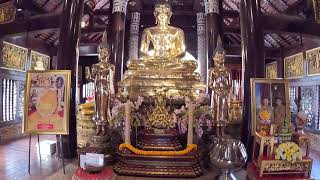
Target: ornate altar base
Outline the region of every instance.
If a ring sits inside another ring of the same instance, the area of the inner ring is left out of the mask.
[[[129,152],[126,150],[123,152],[119,152],[119,157],[118,161],[114,167],[115,172],[120,175],[138,176],[155,177],[171,177],[188,178],[192,178],[201,176],[202,172],[199,161],[199,156],[196,150],[186,155],[180,156],[149,156],[137,155]]]
[[[162,151],[160,150],[173,151],[182,150],[182,146],[177,137],[178,136],[177,131],[173,130],[175,129],[170,129],[165,131],[161,133],[155,133],[154,130],[153,130],[144,129],[139,132],[138,137],[138,142],[137,147],[140,149],[154,151]]]
[[[277,160],[273,158],[261,157],[263,158],[259,158],[258,163],[259,164],[255,165],[257,162],[252,163],[256,167],[254,168],[259,167],[255,170],[258,172],[258,176],[261,177],[265,177],[265,175],[275,175],[279,176],[284,175],[294,175],[308,179],[308,177],[310,177],[312,166],[312,159],[303,157],[305,158],[294,163],[293,163],[283,160]]]
[[[259,171],[253,163],[248,163],[247,170],[247,179],[252,180],[315,180],[315,178],[311,177],[305,177],[304,174],[289,174],[285,172],[284,172],[281,174],[273,175],[275,174],[269,174],[262,176],[264,177],[259,177]]]
[[[199,159],[199,155],[196,149],[193,149],[189,152],[184,155],[177,155],[173,156],[165,155],[152,155],[137,154],[133,152],[127,147],[119,150],[118,155],[119,155],[118,160],[114,168],[115,172],[120,175],[140,176],[155,177],[170,177],[189,178],[198,177],[202,175],[202,171],[200,165]],[[177,132],[173,129],[166,130],[162,132],[155,133],[154,130],[146,130],[146,129],[139,132],[139,141],[137,147],[140,149],[137,151],[144,151],[149,153],[153,153],[160,152],[165,154],[170,152],[174,152],[176,153],[188,150],[191,147],[189,147],[182,151],[182,146],[178,140],[177,136]]]

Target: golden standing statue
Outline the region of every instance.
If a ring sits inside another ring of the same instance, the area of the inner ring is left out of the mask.
[[[225,52],[222,46],[220,37],[219,36],[217,47],[215,51],[216,52],[213,58],[214,63],[214,67],[209,69],[209,87],[210,87],[212,91],[211,102],[211,107],[213,110],[213,119],[215,120],[217,129],[217,135],[224,135],[224,126],[228,123],[229,119],[228,115],[229,105],[229,96],[231,88],[231,74],[229,69],[224,66],[225,54]]]
[[[113,81],[114,77],[115,67],[114,65],[109,63],[109,51],[107,41],[107,36],[106,32],[104,32],[101,43],[98,48],[99,63],[92,65],[92,73],[88,75],[87,79],[92,80],[94,84],[95,113],[93,119],[96,123],[97,127],[97,135],[105,135],[107,126],[109,121],[111,117],[110,106],[111,100],[111,96],[115,94],[114,89]]]
[[[197,67],[197,62],[185,60],[180,59],[185,55],[186,48],[185,44],[184,33],[181,29],[171,26],[169,26],[172,13],[170,6],[166,3],[160,3],[155,6],[154,14],[156,21],[156,26],[145,29],[142,34],[141,43],[141,58],[137,60],[130,60],[127,64],[128,69],[125,73],[123,81],[119,82],[119,86],[123,91],[117,92],[121,95],[129,95],[129,98],[136,98],[139,96],[154,96],[154,89],[164,88],[169,89],[167,93],[168,96],[173,95],[179,95],[179,92],[191,90],[195,94],[205,90],[205,85],[200,82],[200,75],[194,72]]]

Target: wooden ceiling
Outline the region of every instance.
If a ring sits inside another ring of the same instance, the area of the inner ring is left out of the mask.
[[[85,44],[90,43],[99,43],[101,39],[103,30],[109,27],[110,23],[111,5],[109,0],[85,0],[85,5],[84,14],[87,21],[87,26],[82,29],[81,42]],[[308,13],[306,10],[306,4],[304,0],[261,0],[261,9],[262,13],[285,14],[292,14],[297,15],[303,18],[308,18]],[[174,15],[182,19],[186,19],[186,15],[192,19],[186,26],[195,27],[195,15],[199,6],[203,9],[203,0],[172,0],[172,7]],[[282,47],[287,48],[294,46],[300,43],[300,36],[290,34],[270,32],[264,34],[264,41],[265,47],[278,48]],[[64,0],[32,0],[33,9],[37,9],[37,14],[58,14],[62,12],[63,4]],[[33,35],[37,38],[40,39],[53,46],[57,46],[59,37],[59,29],[55,28],[47,31],[42,31]],[[149,22],[144,22],[144,17],[150,17],[145,19],[151,19],[154,4],[157,0],[141,0],[143,4],[143,8],[141,21],[142,25]],[[239,45],[241,42],[240,31],[237,32],[225,33],[223,39],[226,44],[235,45]],[[223,0],[223,7],[224,11],[239,12],[240,0]],[[239,28],[239,15],[225,17],[223,20],[225,27],[234,27]],[[129,6],[133,6],[134,4],[130,0]],[[179,23],[179,19],[175,22]]]

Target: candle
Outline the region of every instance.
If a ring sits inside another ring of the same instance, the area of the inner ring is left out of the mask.
[[[194,116],[193,118],[194,109],[193,105],[191,105],[188,110],[188,133],[187,140],[187,144],[193,144],[193,120]]]
[[[125,138],[125,143],[127,144],[131,144],[130,137],[130,128],[131,130],[130,123],[130,116],[131,110],[129,101],[128,100],[126,104],[125,102],[125,128],[124,132]]]

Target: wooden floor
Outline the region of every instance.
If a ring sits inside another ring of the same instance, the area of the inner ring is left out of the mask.
[[[66,161],[66,176],[62,172],[62,165],[60,160],[53,156],[49,156],[49,149],[44,144],[49,141],[56,141],[55,136],[45,135],[40,136],[41,152],[41,163],[37,147],[37,136],[32,137],[31,152],[31,172],[29,176],[28,171],[28,137],[12,141],[4,144],[0,144],[0,180],[30,180],[42,180],[46,179],[53,180],[57,179],[60,180],[64,180],[71,179],[72,175],[75,171],[77,167],[77,161]],[[311,150],[311,156],[314,160],[312,172],[312,176],[319,180],[320,180],[320,155]],[[114,179],[127,180],[146,180],[152,178],[125,177],[114,176]],[[214,173],[210,172],[206,172],[202,177],[196,179],[207,180],[213,180]],[[235,173],[239,180],[245,179],[246,173],[243,171]]]

